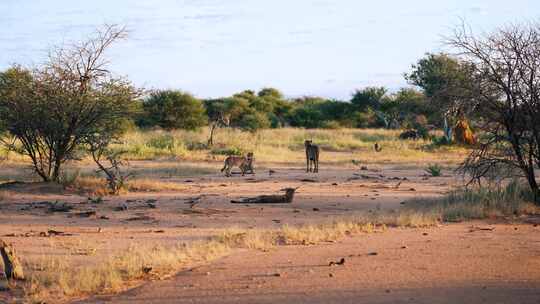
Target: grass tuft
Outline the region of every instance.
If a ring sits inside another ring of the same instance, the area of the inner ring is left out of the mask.
[[[312,225],[307,225],[296,227],[286,225],[277,230],[244,230],[236,228],[226,229],[214,238],[215,240],[231,248],[243,248],[265,250],[281,245],[312,245],[324,242],[333,242],[347,235],[362,233],[370,233],[379,230],[385,230],[386,224],[379,222],[375,223],[368,220],[368,218],[358,218],[351,220],[337,220],[328,224]]]
[[[421,215],[428,218],[436,218],[441,221],[446,222],[455,222],[476,219],[481,219],[505,216],[517,216],[529,214],[536,214],[540,213],[540,208],[532,202],[532,196],[529,189],[521,184],[517,181],[513,181],[505,186],[495,187],[483,187],[471,189],[461,189],[455,190],[443,197],[439,198],[428,198],[416,199],[408,202],[405,212],[419,216]]]
[[[124,191],[137,192],[148,192],[171,191],[182,191],[186,189],[186,187],[180,183],[166,182],[148,178],[142,179],[133,179],[126,182]],[[83,192],[89,195],[101,197],[109,195],[110,193],[105,179],[94,176],[79,176],[71,183],[69,187],[78,191]]]
[[[185,186],[179,183],[169,182],[157,181],[153,179],[135,179],[127,181],[127,190],[133,192],[148,192],[171,191],[182,191],[186,189]]]
[[[0,202],[3,201],[11,199],[13,197],[13,193],[9,192],[11,191],[4,190],[0,190]]]
[[[197,242],[187,245],[182,243],[169,247],[158,246],[148,247],[134,246],[119,255],[106,258],[96,265],[84,267],[77,267],[60,259],[48,257],[28,268],[34,269],[25,290],[27,298],[33,301],[41,301],[45,299],[53,301],[61,301],[63,297],[77,297],[121,291],[137,281],[150,277],[156,277],[161,278],[175,274],[181,268],[194,266],[198,263],[205,262],[224,256],[229,252],[229,248],[221,243],[211,241],[209,242]]]
[[[442,168],[440,165],[436,164],[430,164],[425,170],[429,175],[434,177],[438,177],[442,175]]]

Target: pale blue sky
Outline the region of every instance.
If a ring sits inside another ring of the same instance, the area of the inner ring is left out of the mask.
[[[375,1],[331,0],[153,0],[102,0],[84,1],[62,0],[0,0],[0,70],[8,67],[11,63],[36,64],[44,60],[50,46],[75,39],[79,40],[104,23],[125,24],[131,32],[128,40],[117,45],[109,54],[115,73],[127,76],[138,85],[148,88],[171,88],[187,90],[200,97],[226,96],[244,89],[257,89],[267,86],[278,87],[288,96],[313,95],[341,98],[348,98],[354,89],[372,85],[383,85],[393,89],[406,85],[401,75],[426,52],[442,50],[441,35],[449,34],[463,17],[476,32],[487,31],[507,23],[536,20],[540,15],[540,0],[462,0],[446,1],[424,0],[379,0]]]

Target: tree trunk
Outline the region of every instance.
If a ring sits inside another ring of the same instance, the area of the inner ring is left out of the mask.
[[[34,167],[34,171],[41,177],[44,182],[49,182],[50,180],[50,176],[46,174],[42,167],[37,160],[36,157],[30,154],[26,154],[29,155],[32,161],[33,167]]]
[[[61,162],[60,160],[56,160],[53,169],[52,178],[50,179],[55,182],[59,182],[60,180],[60,174]]]
[[[540,189],[536,189],[536,191],[534,193],[534,198],[536,205],[540,206]]]
[[[535,173],[534,166],[530,166],[532,167],[527,169],[529,170],[525,170],[528,183],[533,194],[534,202],[538,205],[540,205],[540,187],[537,182],[536,179]]]
[[[217,123],[213,123],[211,127],[210,134],[208,141],[208,147],[212,147],[213,145],[213,139],[215,128],[217,127]]]
[[[527,179],[531,188],[531,190],[533,194],[534,202],[538,205],[540,206],[540,188],[538,185],[534,176],[534,167],[532,170],[532,173],[527,176]]]
[[[2,257],[4,265],[4,269],[6,276],[8,280],[23,280],[25,279],[22,266],[17,257],[14,249],[2,240],[0,240],[0,253]]]

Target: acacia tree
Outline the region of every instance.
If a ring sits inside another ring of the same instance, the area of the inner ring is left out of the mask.
[[[460,51],[460,58],[468,63],[471,68],[470,98],[466,99],[476,109],[481,121],[479,128],[486,134],[480,139],[480,144],[465,161],[461,168],[463,172],[471,174],[472,178],[477,180],[502,167],[518,174],[526,179],[534,195],[535,201],[540,205],[540,190],[534,169],[540,167],[540,24],[530,24],[509,26],[483,36],[476,36],[464,27],[456,30],[454,36],[448,39],[448,44]]]
[[[112,140],[122,132],[126,122],[131,116],[135,98],[139,93],[126,79],[114,77],[108,69],[108,62],[105,58],[105,51],[117,41],[126,37],[126,29],[112,25],[97,31],[95,35],[86,41],[68,46],[53,49],[47,62],[38,68],[30,69],[15,66],[0,74],[0,124],[15,141],[2,141],[10,148],[29,157],[37,174],[45,181],[58,181],[62,166],[65,162],[75,157],[77,153],[90,145],[98,138]]]
[[[214,143],[214,136],[216,128],[223,126],[229,126],[230,123],[231,111],[229,104],[226,99],[211,99],[207,100],[204,100],[204,103],[208,117],[210,128],[210,132],[207,144],[208,147],[212,147]]]

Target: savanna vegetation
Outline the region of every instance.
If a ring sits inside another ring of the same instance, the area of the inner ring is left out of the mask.
[[[369,87],[356,90],[349,100],[336,100],[313,96],[289,98],[275,88],[265,88],[258,91],[246,90],[227,97],[202,100],[184,91],[170,90],[143,91],[134,87],[128,80],[114,76],[108,69],[104,53],[115,41],[125,38],[126,30],[113,26],[106,27],[87,41],[68,47],[55,48],[48,61],[39,68],[30,69],[16,65],[0,74],[0,123],[3,147],[28,157],[32,162],[35,173],[45,181],[59,181],[63,164],[90,154],[113,186],[123,182],[108,167],[118,171],[119,158],[125,153],[131,154],[131,158],[168,155],[179,156],[198,154],[191,151],[210,150],[210,154],[239,154],[246,150],[255,150],[265,160],[265,146],[281,150],[283,158],[302,140],[296,134],[325,134],[320,131],[308,133],[304,131],[276,132],[281,135],[279,142],[272,142],[269,129],[289,128],[312,129],[341,129],[326,148],[336,150],[366,148],[366,143],[353,130],[357,128],[373,128],[410,131],[399,134],[402,139],[424,139],[432,142],[432,147],[457,142],[476,148],[464,164],[463,170],[477,180],[502,167],[525,177],[538,202],[540,191],[534,174],[540,163],[538,133],[540,106],[537,93],[538,28],[536,24],[507,27],[485,37],[475,36],[463,29],[457,30],[453,38],[448,38],[448,44],[461,52],[459,56],[444,54],[428,54],[419,60],[405,76],[412,86],[392,92],[383,87]],[[222,128],[251,132],[237,137],[247,140],[233,143],[216,138],[216,133]],[[187,138],[178,137],[174,130],[194,131]],[[110,151],[113,146],[126,148],[119,153]],[[434,135],[434,129],[443,129],[442,137]],[[431,145],[414,145],[422,152]],[[199,132],[203,127],[207,136],[202,140]],[[158,128],[170,132],[149,131]]]
[[[539,214],[540,192],[537,176],[540,158],[540,28],[536,23],[507,27],[486,36],[476,36],[460,28],[447,42],[459,55],[427,53],[404,76],[411,86],[392,91],[384,87],[366,87],[355,90],[349,100],[335,100],[316,96],[288,97],[275,88],[248,90],[219,98],[203,99],[181,90],[144,90],[109,71],[106,50],[117,41],[126,38],[126,30],[116,26],[106,26],[87,41],[53,50],[49,59],[40,67],[30,68],[15,65],[0,73],[0,135],[4,164],[31,164],[32,176],[20,174],[15,179],[42,180],[85,195],[84,207],[92,206],[96,218],[104,196],[135,192],[155,193],[161,191],[180,193],[188,188],[199,196],[185,200],[183,209],[174,203],[168,218],[190,214],[212,216],[192,208],[207,195],[203,191],[231,187],[231,183],[207,181],[191,188],[192,181],[183,178],[216,173],[216,165],[226,156],[253,152],[258,166],[271,176],[279,168],[294,168],[305,162],[304,141],[309,138],[321,148],[321,162],[325,168],[347,168],[352,175],[339,180],[344,184],[357,180],[367,181],[364,185],[353,184],[354,192],[372,180],[381,188],[371,189],[370,201],[379,198],[379,192],[388,191],[395,198],[401,194],[408,198],[392,209],[382,210],[380,206],[351,216],[313,224],[255,229],[240,228],[205,230],[206,237],[192,236],[200,242],[127,248],[119,255],[101,250],[88,268],[79,271],[76,265],[56,258],[25,264],[31,271],[24,292],[29,299],[53,298],[61,294],[69,297],[124,290],[134,281],[171,275],[180,269],[223,256],[235,248],[267,250],[278,246],[311,245],[337,240],[352,234],[383,231],[390,227],[432,227],[441,223],[498,217],[514,219],[524,215]],[[447,172],[457,167],[469,183],[450,189],[434,197],[409,199],[416,188],[400,189],[400,185],[415,178],[418,185],[432,179],[448,177]],[[117,205],[119,223],[138,221],[152,224],[159,221],[141,210],[158,209],[153,198],[139,205],[135,217],[128,217],[128,204]],[[374,167],[379,166],[389,170],[410,169],[415,177],[386,176]],[[84,255],[87,263],[98,249],[74,247],[77,255]],[[338,186],[338,182],[303,179],[307,183],[315,183],[313,188]],[[14,176],[2,173],[0,180],[12,181]],[[144,167],[130,168],[130,162],[146,163]],[[10,192],[0,192],[0,201],[10,198]],[[229,189],[227,193],[211,194],[225,196],[238,194]],[[210,212],[228,212],[209,207]],[[317,207],[307,211],[320,212]]]

